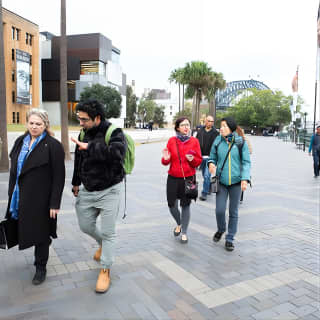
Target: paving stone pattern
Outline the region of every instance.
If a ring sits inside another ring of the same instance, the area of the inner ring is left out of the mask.
[[[127,219],[121,219],[124,208],[123,199],[117,227],[116,261],[111,271],[111,289],[105,294],[95,294],[94,289],[100,265],[92,259],[97,246],[95,242],[80,231],[74,209],[74,199],[71,192],[72,161],[67,163],[67,175],[61,211],[58,222],[58,239],[53,241],[50,251],[47,281],[37,287],[30,284],[34,274],[33,257],[33,248],[21,251],[16,248],[0,252],[0,319],[182,319],[252,320],[265,319],[320,319],[319,302],[319,217],[320,179],[313,178],[312,158],[290,144],[271,137],[248,137],[253,145],[252,166],[252,180],[253,188],[246,191],[239,212],[239,228],[233,253],[224,250],[224,238],[218,244],[211,241],[216,228],[215,213],[215,195],[210,195],[207,201],[192,203],[189,231],[189,243],[183,245],[173,236],[174,222],[169,213],[165,192],[167,169],[159,163],[164,142],[139,145],[136,149],[136,167],[127,180]],[[7,204],[7,190],[8,174],[3,172],[0,176],[0,210],[3,215]],[[202,177],[198,170],[199,185],[202,190]]]

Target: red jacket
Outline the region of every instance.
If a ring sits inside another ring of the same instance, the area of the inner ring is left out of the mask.
[[[167,148],[171,156],[169,160],[166,160],[162,157],[161,161],[163,165],[170,165],[169,169],[168,174],[175,177],[183,177],[183,174],[181,168],[177,150],[177,143],[179,150],[180,156],[185,177],[193,176],[196,173],[195,168],[201,164],[202,160],[201,152],[199,142],[197,138],[191,137],[188,141],[184,142],[175,137],[171,137],[168,141]],[[191,162],[187,161],[186,154],[191,154],[195,157]]]

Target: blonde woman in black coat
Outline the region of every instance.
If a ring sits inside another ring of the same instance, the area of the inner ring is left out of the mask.
[[[31,109],[27,114],[27,132],[23,135],[17,138],[10,153],[11,165],[8,194],[9,198],[6,218],[17,220],[19,251],[35,245],[35,259],[34,264],[36,268],[36,272],[32,282],[35,285],[41,284],[46,279],[46,266],[49,256],[49,247],[53,238],[57,237],[56,233],[57,215],[59,211],[65,179],[64,151],[60,142],[53,138],[49,126],[48,116],[46,111],[38,109]]]

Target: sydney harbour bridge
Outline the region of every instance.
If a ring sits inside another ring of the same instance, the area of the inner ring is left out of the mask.
[[[240,80],[236,81],[228,82],[226,88],[222,90],[218,90],[216,93],[216,107],[218,110],[225,109],[230,106],[231,106],[233,99],[235,98],[245,90],[255,88],[259,90],[270,90],[270,88],[262,82],[255,80],[252,79],[248,80]]]

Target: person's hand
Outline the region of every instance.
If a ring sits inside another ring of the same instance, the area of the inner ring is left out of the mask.
[[[72,189],[72,193],[73,193],[75,197],[77,197],[79,192],[79,186],[73,186]]]
[[[164,149],[163,149],[162,153],[164,160],[169,160],[171,157],[171,155],[168,149],[166,148]]]
[[[59,213],[59,209],[50,209],[50,218],[56,219],[54,218],[56,218],[58,213]]]
[[[195,157],[191,154],[186,154],[186,157],[189,162],[191,162],[194,158]]]
[[[78,145],[79,146],[79,150],[87,150],[88,146],[88,143],[82,142],[72,137],[71,136],[71,141]]]
[[[210,173],[214,176],[216,172],[216,167],[213,163],[209,163],[209,164],[208,168]]]
[[[241,190],[244,191],[247,189],[247,184],[248,184],[247,180],[242,180],[241,183]]]

